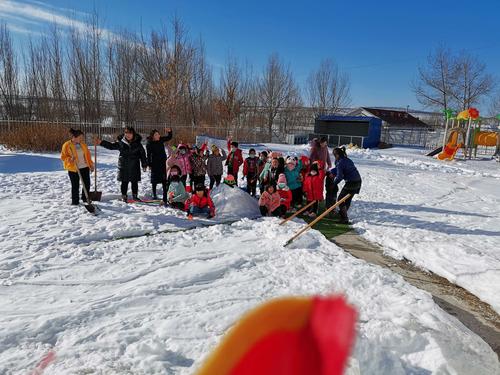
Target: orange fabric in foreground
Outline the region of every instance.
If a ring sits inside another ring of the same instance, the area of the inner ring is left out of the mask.
[[[231,329],[220,345],[208,359],[197,375],[243,375],[250,374],[336,375],[342,374],[354,341],[356,313],[353,307],[346,304],[342,297],[291,298],[280,299],[264,304],[248,314]]]

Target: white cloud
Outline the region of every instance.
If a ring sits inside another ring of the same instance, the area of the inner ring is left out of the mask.
[[[41,28],[50,23],[54,23],[66,28],[72,27],[78,30],[82,31],[86,30],[86,23],[76,18],[78,14],[79,18],[91,17],[86,13],[74,11],[64,8],[56,8],[39,1],[23,2],[15,0],[0,0],[0,18],[11,19],[7,23],[10,29],[14,32],[27,33],[31,30],[31,32],[37,32],[32,29],[34,24]],[[110,38],[113,34],[105,28],[100,28],[101,33],[104,38]],[[71,13],[71,16],[65,15],[64,12]]]

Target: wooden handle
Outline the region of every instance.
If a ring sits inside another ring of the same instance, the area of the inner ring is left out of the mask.
[[[310,203],[303,207],[299,210],[289,217],[283,220],[279,225],[282,225],[287,222],[291,220],[297,216],[315,203],[317,201],[311,201]]]
[[[294,240],[318,222],[330,212],[335,208],[337,207],[349,198],[351,197],[351,194],[348,194],[340,200],[335,203],[334,205],[329,208],[314,220],[310,223],[308,224],[304,227],[298,232],[289,240],[287,242],[285,245],[286,246],[293,242]]]

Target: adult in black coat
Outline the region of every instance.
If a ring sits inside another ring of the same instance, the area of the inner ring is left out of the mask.
[[[136,133],[134,127],[126,127],[124,134],[119,136],[116,142],[110,142],[103,140],[95,139],[96,144],[111,150],[119,150],[120,152],[118,162],[118,181],[121,181],[121,192],[123,201],[127,202],[128,183],[131,184],[133,200],[138,200],[138,183],[141,179],[141,164],[144,171],[146,171],[147,165],[146,153],[141,143],[142,137]]]
[[[153,198],[157,200],[157,184],[161,183],[163,190],[163,201],[167,203],[167,193],[168,189],[166,177],[166,163],[167,157],[164,143],[172,139],[172,128],[166,129],[167,134],[161,137],[159,131],[155,129],[151,131],[146,147],[148,166],[151,172],[151,179]]]

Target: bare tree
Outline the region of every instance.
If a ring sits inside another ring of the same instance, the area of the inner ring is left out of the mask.
[[[5,24],[0,24],[0,98],[4,113],[9,118],[13,118],[20,114],[20,105],[18,102],[20,92],[19,77],[18,73],[19,67],[10,33]]]
[[[272,139],[274,121],[279,113],[290,101],[290,96],[294,94],[295,83],[291,71],[289,67],[284,65],[277,54],[272,54],[269,58],[262,77],[259,82],[259,100],[266,117],[267,132],[270,140]]]
[[[493,117],[500,115],[500,91],[498,91],[491,97],[489,105],[489,115]]]
[[[210,117],[211,105],[214,89],[211,67],[207,64],[205,52],[205,47],[201,38],[198,42],[197,46],[193,47],[191,58],[188,66],[190,79],[187,87],[188,91],[188,98],[191,115],[191,121],[194,126],[198,126],[199,122],[206,118]]]
[[[454,104],[453,92],[458,73],[456,59],[448,48],[441,46],[428,55],[426,64],[418,66],[418,77],[411,85],[419,102],[426,107],[441,110],[451,108]]]
[[[242,70],[237,60],[232,57],[228,57],[226,64],[220,75],[220,80],[218,90],[218,96],[215,105],[216,111],[222,126],[226,129],[230,129],[234,127],[236,121],[240,115],[244,102],[243,81]]]
[[[94,15],[87,25],[87,29],[83,31],[73,28],[70,33],[69,54],[69,67],[71,79],[72,93],[77,103],[79,115],[79,120],[87,122],[99,122],[102,118],[102,114],[101,101],[104,96],[104,80],[101,49],[102,47],[102,31],[99,26],[99,21],[97,15]]]
[[[350,93],[350,80],[348,75],[340,70],[337,64],[331,59],[321,60],[319,68],[310,73],[307,80],[307,89],[310,105],[315,109],[316,115],[320,115],[328,113],[334,114],[338,112],[340,108],[348,106],[351,102]]]
[[[108,43],[108,52],[107,56],[108,64],[108,77],[109,85],[118,121],[126,123],[132,123],[137,119],[138,111],[143,104],[146,89],[146,85],[142,77],[139,61],[140,53],[140,46],[134,35],[123,31],[121,35],[113,37]]]
[[[486,71],[486,65],[477,59],[478,58],[464,51],[456,58],[457,75],[452,94],[453,98],[455,99],[460,109],[464,110],[480,103],[484,97],[491,93],[495,85],[494,77]]]

